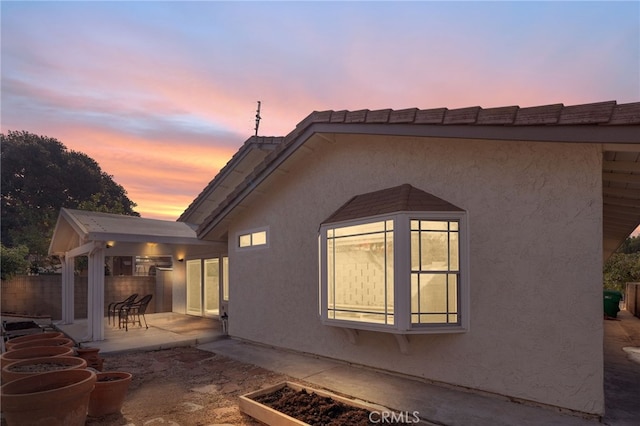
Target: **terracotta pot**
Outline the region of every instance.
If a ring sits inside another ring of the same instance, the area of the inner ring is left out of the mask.
[[[73,340],[66,338],[49,338],[45,339],[41,339],[29,341],[12,345],[10,349],[8,347],[8,351],[10,351],[36,346],[60,346],[73,347],[74,345]]]
[[[41,339],[65,337],[63,333],[59,332],[44,332],[13,338],[7,341],[5,345],[7,350],[11,350],[11,347],[17,344]]]
[[[0,356],[0,369],[12,363],[26,359],[48,357],[71,356],[75,355],[73,349],[65,346],[35,346],[22,349],[14,350],[5,353]]]
[[[75,370],[56,371],[44,373],[20,379],[3,385],[0,389],[0,393],[3,415],[8,426],[81,426],[85,425],[90,394],[93,389],[96,379],[95,373],[89,370],[79,369]]]
[[[103,372],[97,374],[97,380],[94,389],[91,393],[88,409],[88,415],[94,417],[99,417],[114,413],[119,413],[122,407],[128,389],[132,379],[132,374],[125,372]]]
[[[86,368],[87,364],[85,360],[77,357],[70,356],[66,357],[47,357],[27,359],[15,362],[2,368],[1,373],[1,377],[4,383],[50,371],[68,370],[75,369],[82,369]]]
[[[99,371],[103,371],[103,365],[104,359],[99,357],[98,353],[100,349],[98,348],[76,348],[76,356],[85,359],[87,363],[87,366],[95,369]]]

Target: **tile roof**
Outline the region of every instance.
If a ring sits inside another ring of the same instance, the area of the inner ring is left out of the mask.
[[[195,210],[198,206],[204,202],[208,194],[214,189],[227,173],[233,170],[234,168],[249,151],[259,149],[266,151],[272,150],[276,146],[280,145],[283,141],[285,137],[274,137],[250,136],[240,148],[215,176],[193,201],[189,205],[177,220],[180,221],[187,221],[189,214]]]
[[[334,123],[372,123],[395,124],[436,124],[447,125],[460,124],[483,125],[510,125],[517,126],[540,125],[577,125],[588,124],[621,125],[640,124],[640,102],[625,104],[617,104],[615,100],[597,103],[569,106],[561,104],[555,104],[522,108],[518,106],[510,106],[484,109],[478,106],[455,109],[442,108],[430,109],[419,109],[415,108],[399,110],[385,109],[381,110],[335,111],[330,111],[313,112],[298,124],[296,130],[303,129],[313,123],[329,122]]]
[[[373,216],[398,212],[415,211],[445,212],[460,211],[464,210],[440,198],[414,187],[408,184],[398,186],[368,193],[355,196],[337,210],[322,223],[333,223]]]
[[[411,134],[415,136],[436,136],[441,129],[451,129],[444,137],[464,137],[481,139],[506,138],[514,141],[522,137],[529,140],[542,140],[540,130],[548,131],[557,128],[550,141],[565,141],[573,138],[575,142],[616,143],[639,143],[634,131],[640,124],[640,102],[619,104],[614,101],[568,106],[557,104],[529,107],[510,106],[491,108],[472,107],[455,109],[442,108],[428,109],[413,108],[397,110],[390,109],[374,110],[365,109],[354,111],[338,110],[314,111],[301,121],[264,159],[211,213],[198,228],[199,239],[205,237],[259,182],[291,154],[309,136],[303,137],[306,132],[338,133],[342,131],[358,133],[387,131],[391,134]],[[517,133],[501,133],[501,137],[483,131],[486,129],[516,129]],[[620,128],[623,133],[615,133],[620,140],[610,140],[614,126]],[[571,125],[571,132],[560,130]],[[631,132],[622,130],[632,126]],[[352,125],[360,127],[349,130]],[[605,133],[595,131],[601,128]]]

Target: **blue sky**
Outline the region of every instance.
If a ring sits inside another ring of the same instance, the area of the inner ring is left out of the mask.
[[[1,131],[23,130],[56,138],[68,147],[88,154],[127,191],[144,217],[175,219],[253,132],[256,101],[262,101],[261,135],[285,135],[313,110],[400,108],[526,106],[560,103],[567,105],[612,100],[622,103],[640,100],[640,2],[344,2],[126,2],[22,2],[3,1],[0,5],[2,46]]]

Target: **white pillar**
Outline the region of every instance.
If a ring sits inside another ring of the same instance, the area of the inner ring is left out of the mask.
[[[96,247],[89,253],[88,266],[88,295],[87,306],[88,338],[91,341],[97,341],[104,340],[104,276],[105,272],[104,267],[105,256],[103,244],[96,244]]]
[[[62,285],[61,289],[62,297],[61,324],[72,324],[74,321],[74,262],[75,258],[67,254],[62,258]]]

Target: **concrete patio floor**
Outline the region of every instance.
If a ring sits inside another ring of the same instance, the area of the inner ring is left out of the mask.
[[[115,325],[109,325],[105,317],[105,339],[101,341],[89,342],[85,337],[87,333],[87,325],[86,320],[76,320],[75,324],[58,325],[57,327],[82,346],[100,348],[100,354],[115,354],[135,350],[156,350],[182,346],[195,346],[226,337],[222,331],[222,324],[216,319],[200,317],[169,312],[161,313],[147,314],[146,319],[149,329],[137,325],[129,326],[128,331]]]
[[[451,387],[439,386],[415,379],[386,373],[337,361],[265,346],[230,338],[223,333],[220,322],[216,320],[172,313],[147,314],[149,329],[134,327],[127,331],[109,326],[105,328],[105,340],[83,344],[83,346],[99,347],[104,355],[136,350],[154,350],[180,346],[192,346],[287,375],[333,391],[402,411],[418,411],[421,418],[433,424],[456,426],[542,425],[593,426],[601,424],[612,426],[628,426],[640,424],[640,405],[637,400],[640,393],[640,320],[625,311],[620,311],[618,321],[604,321],[604,375],[606,413],[603,419],[584,418],[556,411],[547,407],[539,407],[512,402],[508,398],[465,391]],[[58,326],[78,342],[86,332],[86,323],[79,321],[75,324]]]

